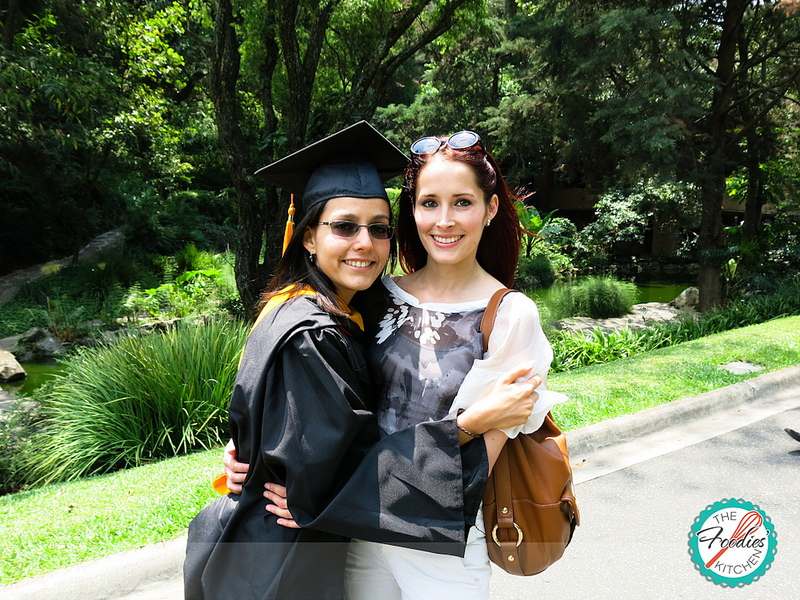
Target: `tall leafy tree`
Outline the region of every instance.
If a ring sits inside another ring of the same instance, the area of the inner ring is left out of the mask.
[[[0,187],[0,205],[4,206],[6,222],[15,224],[4,232],[0,244],[2,269],[11,269],[51,257],[68,249],[77,257],[78,248],[102,227],[118,225],[126,202],[122,192],[150,188],[164,195],[187,184],[192,168],[180,146],[193,111],[182,110],[193,89],[196,76],[186,71],[183,56],[170,44],[179,42],[182,31],[182,10],[171,2],[70,2],[66,0],[37,0],[26,4],[8,0],[0,9],[3,20],[0,55],[0,167],[4,185]]]
[[[795,97],[800,70],[800,22],[789,3],[741,0],[690,2],[650,1],[646,2],[604,1],[590,4],[574,1],[522,2],[538,22],[541,47],[537,56],[556,84],[563,113],[562,129],[569,140],[568,148],[591,148],[610,177],[620,182],[651,174],[692,182],[701,193],[701,216],[699,246],[701,309],[708,309],[725,301],[721,265],[729,259],[722,219],[722,206],[726,179],[745,159],[741,142],[767,127],[771,113]]]
[[[237,285],[247,312],[252,315],[278,253],[280,210],[275,195],[263,200],[250,174],[258,167],[300,147],[310,138],[318,138],[359,118],[369,118],[390,93],[393,76],[420,50],[448,30],[463,9],[475,0],[381,0],[374,2],[345,0],[187,0],[188,32],[203,47],[207,72],[204,88],[213,102],[219,139],[238,198],[239,217],[236,269]]]

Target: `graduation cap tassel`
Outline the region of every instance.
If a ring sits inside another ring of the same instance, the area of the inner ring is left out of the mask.
[[[291,194],[291,201],[290,206],[288,210],[288,214],[286,223],[283,244],[282,255],[284,254],[290,241],[293,234],[293,226],[294,224],[293,217],[295,213],[294,200],[294,194]]]

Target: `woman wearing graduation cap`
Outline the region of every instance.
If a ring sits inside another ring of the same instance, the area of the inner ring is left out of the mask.
[[[202,511],[190,524],[184,573],[186,598],[343,598],[343,576],[349,536],[454,555],[463,554],[467,529],[474,523],[488,469],[484,445],[469,443],[464,429],[483,431],[524,422],[534,403],[533,385],[513,384],[514,372],[492,397],[456,418],[423,423],[380,439],[363,350],[363,323],[349,305],[355,293],[368,289],[383,270],[392,251],[391,211],[381,179],[394,175],[405,166],[407,158],[364,121],[263,169],[260,174],[291,191],[304,188],[303,213],[265,296],[267,301],[246,343],[230,402],[229,419],[238,460],[251,464],[241,494],[224,495]],[[264,510],[263,489],[268,481],[285,486],[288,506],[302,529],[281,527],[276,517]],[[369,151],[369,159],[355,153]]]
[[[408,166],[398,208],[398,236],[401,258],[408,276],[386,277],[361,298],[370,341],[366,355],[379,392],[379,422],[383,435],[391,436],[419,423],[458,415],[494,393],[496,381],[519,364],[533,363],[532,380],[544,382],[554,354],[542,330],[535,304],[522,293],[507,294],[501,304],[485,353],[479,324],[490,298],[496,291],[512,286],[521,244],[521,230],[514,206],[514,199],[493,157],[485,150],[477,132],[463,131],[450,136],[421,138],[411,146],[412,159]],[[353,534],[345,582],[349,600],[405,600],[431,598],[442,600],[487,600],[491,571],[481,519],[472,529],[462,558],[384,544]],[[482,436],[491,464],[509,437],[536,431],[553,405],[567,397],[537,386],[537,399],[530,418],[513,426],[490,431],[465,427],[472,435]],[[280,487],[270,486],[266,495],[275,504],[267,509],[285,517],[281,522],[291,525],[294,508],[285,504]]]

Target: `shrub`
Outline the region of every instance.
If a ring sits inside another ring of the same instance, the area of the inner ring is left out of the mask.
[[[620,281],[611,277],[596,277],[592,276],[585,279],[576,285],[554,290],[549,299],[551,313],[556,320],[576,316],[583,316],[598,319],[620,317],[628,313],[636,300],[636,287],[633,283]]]
[[[165,318],[235,311],[237,293],[233,272],[233,258],[230,253],[216,254],[198,250],[192,245],[188,245],[175,256],[148,256],[110,252],[95,259],[58,269],[54,273],[23,285],[14,299],[0,307],[0,338],[21,333],[33,327],[47,328],[62,341],[73,341],[91,332],[88,321],[100,319],[107,330],[118,328],[117,318],[128,316],[135,321],[142,313]],[[187,266],[199,267],[185,272]]]
[[[569,330],[557,332],[552,340],[554,356],[552,367],[553,372],[568,371],[572,369],[629,357],[644,351],[647,343],[647,336],[642,330],[623,329],[615,332],[605,332],[597,328],[588,334]]]
[[[208,314],[221,312],[220,306],[228,302],[232,291],[228,283],[223,280],[223,274],[215,268],[197,271],[187,271],[178,276],[172,282],[163,284],[155,288],[143,290],[138,286],[133,286],[122,302],[125,314],[135,321],[143,310],[157,318],[180,318],[195,314]]]
[[[128,217],[125,232],[127,245],[141,249],[146,252],[161,254],[173,254],[182,250],[188,244],[194,244],[198,249],[219,251],[223,251],[235,235],[235,206],[229,194],[215,194],[209,191],[198,190],[173,192],[167,199],[156,196],[145,196],[138,199],[139,205]]]
[[[161,333],[121,337],[117,343],[79,350],[65,361],[65,369],[42,400],[43,428],[32,440],[37,457],[30,465],[35,483],[48,483],[135,466],[223,443],[227,438],[227,406],[237,368],[237,361],[247,335],[247,325],[219,319],[206,324],[182,325]]]
[[[10,408],[0,413],[0,495],[16,492],[27,484],[31,475],[25,463],[26,457],[30,455],[29,448],[31,436],[34,430],[37,418],[37,404],[19,398]]]
[[[552,286],[556,278],[556,273],[548,257],[543,254],[535,254],[530,257],[521,256],[518,266],[516,277],[516,282],[520,289],[529,290],[548,288]]]
[[[23,300],[15,299],[0,306],[0,338],[6,337],[24,332],[33,327],[38,327],[46,330],[48,324],[48,316],[45,310],[38,304],[28,300]]]

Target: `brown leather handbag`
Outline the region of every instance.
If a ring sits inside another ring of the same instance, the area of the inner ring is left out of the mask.
[[[539,430],[531,434],[521,434],[507,441],[495,464],[484,494],[483,511],[489,559],[510,574],[530,576],[540,573],[560,558],[571,539],[575,528],[581,522],[573,488],[572,473],[564,434],[549,413]],[[495,321],[497,309],[504,295],[513,290],[505,289],[495,293],[490,300],[481,323],[484,355],[488,348],[488,339]]]

